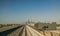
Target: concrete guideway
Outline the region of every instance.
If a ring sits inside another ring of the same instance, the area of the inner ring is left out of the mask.
[[[28,33],[30,32],[29,36],[45,36],[43,34],[40,34],[39,32],[34,29],[30,27],[28,25],[26,27],[29,30],[27,31]],[[29,31],[29,32],[28,31]],[[31,35],[30,35],[31,34]]]
[[[44,35],[38,32],[38,31],[27,25],[23,25],[23,26],[16,27],[13,29],[8,30],[2,33],[2,36],[44,36]],[[3,35],[4,34],[6,35]]]
[[[23,31],[22,36],[32,36],[26,26],[25,26]]]
[[[28,30],[26,26],[27,36],[32,36],[32,34],[29,30],[29,28]]]
[[[22,27],[14,31],[7,35],[8,36],[21,36],[18,34],[20,34],[23,28],[23,25]]]
[[[16,30],[22,27],[23,26],[17,26],[19,27],[11,28],[11,29],[0,32],[0,36],[6,36]]]
[[[22,36],[25,36],[25,26],[22,33]]]

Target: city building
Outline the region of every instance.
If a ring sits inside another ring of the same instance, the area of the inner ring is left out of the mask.
[[[36,29],[43,30],[56,30],[56,27],[57,25],[54,21],[53,23],[49,24],[51,23],[37,23],[34,25]]]

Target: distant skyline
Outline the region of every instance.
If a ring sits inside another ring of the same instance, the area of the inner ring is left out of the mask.
[[[28,18],[30,21],[39,22],[37,21],[44,22],[55,22],[60,23],[60,0],[0,0],[0,23],[5,24],[16,23],[20,23],[28,21]]]

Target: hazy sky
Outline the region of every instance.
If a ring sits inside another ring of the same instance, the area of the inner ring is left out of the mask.
[[[51,21],[55,22],[60,23],[60,0],[0,0],[0,23],[6,24],[7,23],[19,23],[27,21],[28,19],[34,21],[48,22],[53,22]]]

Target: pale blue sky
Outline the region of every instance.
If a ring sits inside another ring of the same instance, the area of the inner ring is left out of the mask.
[[[0,23],[6,24],[9,23],[17,23],[26,22],[28,18],[33,21],[37,21],[46,22],[53,22],[51,21],[55,22],[56,21],[58,23],[60,23],[60,0],[0,0]]]

